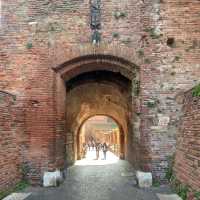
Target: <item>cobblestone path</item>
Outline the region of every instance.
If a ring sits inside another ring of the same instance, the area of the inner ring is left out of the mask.
[[[158,200],[156,194],[157,192],[161,193],[170,192],[165,188],[143,189],[139,189],[136,185],[134,171],[127,161],[118,160],[113,158],[107,162],[102,160],[86,162],[86,160],[80,161],[75,165],[69,168],[67,174],[65,182],[59,187],[55,188],[32,188],[27,191],[33,193],[25,200]],[[112,155],[110,152],[108,156]]]

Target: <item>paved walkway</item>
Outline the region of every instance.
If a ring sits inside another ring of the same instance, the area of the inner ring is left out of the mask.
[[[55,188],[30,188],[25,192],[31,192],[30,196],[25,199],[28,200],[158,200],[156,193],[164,193],[169,192],[169,189],[164,187],[159,188],[143,189],[139,189],[136,185],[134,171],[128,162],[120,160],[114,155],[110,151],[107,156],[107,160],[102,160],[102,153],[99,160],[95,160],[95,151],[90,151],[87,155],[86,159],[79,161],[73,166],[69,168],[67,174],[65,182],[59,187]]]

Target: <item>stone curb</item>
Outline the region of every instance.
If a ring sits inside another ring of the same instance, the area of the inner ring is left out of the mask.
[[[158,193],[156,194],[160,200],[181,200],[183,199],[176,194],[160,194]]]
[[[31,193],[13,193],[8,196],[2,199],[5,200],[23,200],[27,198],[27,197],[31,195]]]

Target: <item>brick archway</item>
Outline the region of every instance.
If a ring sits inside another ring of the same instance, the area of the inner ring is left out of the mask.
[[[92,54],[94,55],[89,55],[81,56],[65,62],[62,64],[53,68],[55,71],[59,73],[64,80],[69,80],[73,78],[82,73],[93,71],[102,70],[106,70],[120,73],[127,78],[131,80],[135,77],[138,72],[139,68],[138,66],[131,62],[123,58],[110,55],[98,54]]]
[[[88,55],[75,58],[60,65],[54,68],[57,73],[57,91],[59,91],[56,96],[56,101],[59,112],[62,112],[63,106],[66,106],[66,116],[63,112],[62,122],[65,126],[65,131],[67,164],[73,163],[77,158],[77,141],[76,134],[82,122],[92,115],[108,115],[117,120],[123,129],[124,135],[124,149],[125,158],[133,163],[136,159],[136,153],[134,153],[133,143],[134,109],[136,109],[136,103],[138,96],[137,92],[139,89],[139,67],[127,60],[116,56],[99,54],[95,54],[93,55]],[[66,91],[65,95],[66,95],[61,108],[59,104],[60,100],[64,96],[60,94],[61,90],[61,86],[62,84],[62,91]],[[93,99],[86,94],[96,95]],[[64,117],[66,121],[63,120]]]

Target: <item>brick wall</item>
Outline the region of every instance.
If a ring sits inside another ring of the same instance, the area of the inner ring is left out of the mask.
[[[11,95],[0,91],[0,170],[0,191],[5,189],[15,184],[19,181],[21,177],[20,170],[20,151],[19,146],[16,129],[17,129],[15,118],[15,110],[14,105],[15,103],[14,96]]]
[[[186,95],[183,110],[183,115],[181,119],[180,129],[178,134],[177,137],[177,147],[175,159],[175,174],[178,179],[179,180],[184,184],[189,186],[193,189],[199,192],[200,184],[200,129],[200,98],[198,97],[193,97],[191,91],[189,91]]]
[[[24,111],[21,126],[24,130],[23,135],[26,139],[23,143],[21,150],[23,161],[30,169],[29,176],[38,181],[45,170],[54,170],[56,166],[63,167],[65,158],[65,153],[63,149],[65,145],[65,108],[65,93],[64,80],[52,69],[74,58],[94,53],[105,54],[123,58],[138,66],[140,70],[140,98],[132,104],[137,107],[137,116],[133,114],[132,128],[134,132],[130,139],[140,159],[140,166],[145,170],[153,172],[154,177],[163,179],[168,164],[166,158],[175,151],[177,125],[180,113],[181,107],[175,100],[177,95],[191,88],[199,82],[200,72],[200,58],[199,54],[200,44],[200,33],[199,28],[200,24],[200,8],[198,0],[188,1],[167,0],[157,1],[149,0],[145,1],[131,0],[102,0],[102,9],[101,24],[102,41],[99,47],[95,47],[91,44],[90,15],[89,0],[68,0],[38,1],[2,0],[2,5],[0,35],[0,89],[14,93],[17,97],[17,107]],[[124,17],[119,18],[115,17],[116,12],[124,13]],[[77,74],[81,73],[82,67],[75,70]],[[137,140],[137,147],[133,144]]]

